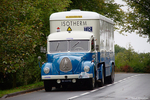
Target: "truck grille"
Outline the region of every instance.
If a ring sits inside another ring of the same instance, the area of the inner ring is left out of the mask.
[[[70,60],[68,59],[70,58],[65,57],[61,60],[60,64],[59,69],[60,67],[60,71],[67,72],[72,70],[72,65]]]

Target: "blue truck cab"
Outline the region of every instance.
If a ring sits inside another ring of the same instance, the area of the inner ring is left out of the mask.
[[[49,91],[52,90],[52,87],[65,87],[72,84],[78,84],[77,86],[83,85],[90,89],[92,89],[97,85],[99,86],[103,86],[105,81],[108,81],[109,83],[113,83],[114,79],[114,68],[115,64],[114,55],[114,34],[113,27],[114,25],[113,21],[95,12],[84,11],[76,10],[72,10],[70,11],[53,13],[50,17],[50,34],[47,39],[47,62],[42,65],[41,70],[41,78],[44,82],[45,91]]]

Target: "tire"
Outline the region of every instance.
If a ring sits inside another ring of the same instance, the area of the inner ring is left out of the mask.
[[[112,70],[111,74],[108,78],[108,83],[111,84],[114,82],[115,74],[115,69],[113,64],[112,66]]]
[[[92,78],[88,80],[89,86],[88,84],[88,89],[91,90],[93,90],[95,87],[95,78]]]
[[[99,81],[102,81],[98,83],[99,88],[100,87],[104,86],[105,80],[105,76],[104,69],[103,67],[102,74],[102,79]]]
[[[44,87],[46,92],[53,90],[52,89],[52,83],[49,81],[44,81]]]

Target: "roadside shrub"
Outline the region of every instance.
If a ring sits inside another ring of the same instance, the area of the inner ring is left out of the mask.
[[[127,65],[123,66],[121,68],[122,73],[123,72],[134,72],[133,68]]]
[[[129,43],[129,47],[128,50],[126,50],[119,52],[115,55],[115,65],[117,66],[116,69],[117,73],[119,71],[124,72],[128,72],[143,73],[150,73],[150,53],[137,53],[133,51],[135,50],[133,50],[131,45]]]
[[[149,73],[150,73],[150,66],[147,66],[144,68],[144,72]]]
[[[134,69],[131,67],[127,65],[119,67],[116,66],[115,68],[115,72],[134,72]]]
[[[115,66],[115,72],[121,72],[120,68],[117,66]]]

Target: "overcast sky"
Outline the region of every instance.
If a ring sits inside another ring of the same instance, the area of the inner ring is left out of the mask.
[[[125,47],[127,49],[129,45],[129,43],[130,43],[134,50],[135,51],[139,53],[145,53],[150,52],[150,43],[147,43],[148,38],[146,38],[138,37],[140,36],[135,33],[130,33],[132,34],[128,33],[124,33],[128,35],[126,36],[124,36],[120,34],[116,31],[114,32],[115,36],[114,34],[115,42],[115,44],[117,44],[122,47]],[[123,4],[126,5],[126,3],[121,0],[115,0],[115,2],[119,4]],[[127,7],[123,7],[121,8],[125,11],[127,11]]]

